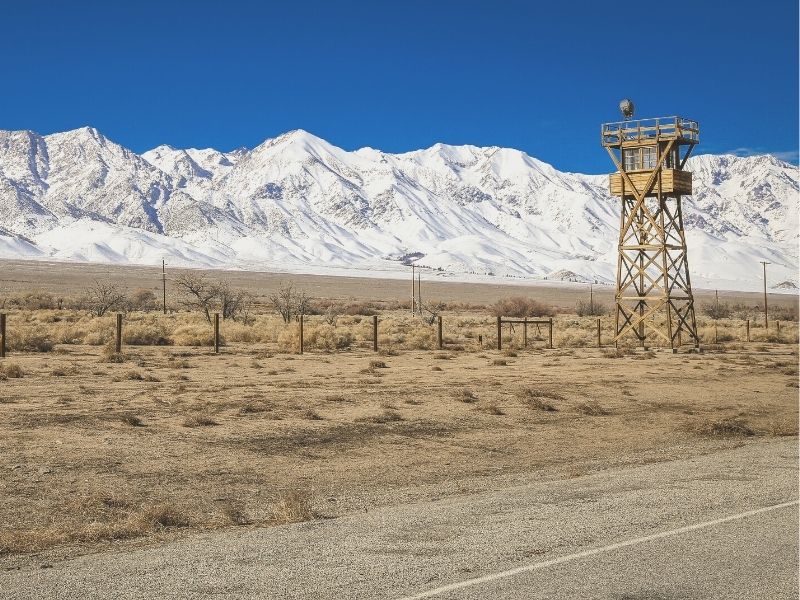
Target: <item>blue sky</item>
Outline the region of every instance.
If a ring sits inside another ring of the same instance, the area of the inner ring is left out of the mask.
[[[701,121],[702,152],[773,153],[796,162],[798,143],[798,7],[797,0],[632,2],[439,1],[359,2],[344,0],[317,2],[166,1],[108,2],[4,2],[1,41],[0,129],[31,129],[45,134],[90,124],[138,153],[164,142],[179,147],[248,148],[289,129],[304,128],[346,149],[370,146],[397,153],[439,143],[512,146],[569,171],[604,172],[612,167],[599,142],[599,123],[618,119],[617,103],[621,97],[633,97],[639,117],[679,114]]]

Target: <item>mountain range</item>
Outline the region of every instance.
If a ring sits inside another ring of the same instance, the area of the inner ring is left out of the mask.
[[[15,258],[159,265],[163,256],[172,265],[212,268],[240,268],[272,271],[399,275],[412,260],[439,277],[614,282],[620,205],[608,192],[608,176],[565,173],[514,148],[438,145],[422,150],[392,155],[369,147],[349,152],[299,129],[268,140],[250,150],[180,149],[162,145],[140,155],[112,141],[92,127],[43,136],[31,131],[0,131],[0,258]],[[769,260],[771,284],[797,285],[799,184],[797,167],[770,156],[697,155],[689,159],[686,169],[693,171],[694,195],[683,200],[691,274],[695,285],[736,289],[759,289],[761,260]]]

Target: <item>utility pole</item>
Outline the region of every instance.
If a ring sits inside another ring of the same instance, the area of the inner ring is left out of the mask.
[[[418,313],[421,317],[423,313],[422,303],[421,288],[421,269],[416,276],[418,276],[417,285],[418,302],[417,305],[418,309]]]
[[[594,315],[593,298],[593,284],[590,283],[590,315]]]
[[[162,290],[163,310],[163,314],[167,315],[166,300],[166,284],[165,265],[165,261],[166,260],[162,259]]]
[[[415,266],[412,262],[411,266],[412,268],[412,285],[411,306],[411,310],[412,316],[415,315],[415,298],[416,292],[415,285]]]
[[[766,265],[771,264],[771,263],[764,261],[760,261],[763,267],[763,271],[764,299],[764,309],[765,325],[765,329],[768,329],[768,316],[767,293],[767,286],[766,269]]]

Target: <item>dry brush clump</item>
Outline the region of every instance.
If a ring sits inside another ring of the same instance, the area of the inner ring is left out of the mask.
[[[683,428],[687,431],[698,435],[712,437],[747,437],[754,436],[755,432],[748,423],[738,418],[732,417],[716,420],[710,419],[697,422],[689,423]]]
[[[553,316],[557,313],[554,308],[534,299],[523,296],[515,296],[500,299],[491,307],[491,311],[494,316],[523,318],[521,317],[549,317]]]
[[[281,492],[273,506],[269,523],[275,525],[297,523],[312,520],[314,516],[313,509],[313,493],[311,490],[296,488],[291,488]]]
[[[14,378],[20,378],[24,377],[25,373],[21,366],[15,363],[11,362],[0,362],[0,380],[4,380]]]
[[[531,409],[549,412],[557,412],[559,409],[550,401],[564,401],[565,397],[561,394],[552,390],[533,387],[527,387],[520,390],[517,395],[523,404]]]

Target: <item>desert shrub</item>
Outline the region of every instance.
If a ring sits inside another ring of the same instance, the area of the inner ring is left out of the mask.
[[[609,313],[606,306],[598,302],[587,302],[583,300],[579,300],[576,304],[576,313],[579,317],[590,316],[603,316]]]
[[[708,420],[697,423],[687,425],[687,430],[700,435],[715,437],[748,437],[756,434],[749,425],[741,420],[733,418],[726,418],[719,420]]]
[[[32,310],[55,309],[59,304],[50,293],[37,290],[11,297],[8,304],[23,309]]]
[[[149,311],[155,309],[158,305],[156,296],[153,291],[143,288],[138,288],[132,292],[128,300],[128,307],[130,310],[141,311]]]
[[[189,415],[185,418],[182,424],[185,427],[190,428],[214,426],[220,424],[209,415],[203,414]]]
[[[116,363],[122,363],[127,360],[127,356],[122,353],[117,353],[115,349],[115,345],[112,343],[105,345],[102,350],[99,362]]]
[[[498,300],[492,307],[492,314],[496,316],[517,317],[537,317],[552,316],[556,313],[553,308],[533,299],[522,296],[514,296]]]
[[[706,303],[701,306],[700,311],[702,314],[714,319],[726,319],[731,317],[734,311],[728,303],[715,303]]]
[[[307,490],[294,489],[290,489],[281,492],[278,497],[272,511],[271,522],[274,524],[284,524],[308,521],[313,518],[313,497],[311,492]]]
[[[172,334],[172,339],[176,345],[185,346],[213,346],[214,342],[214,333],[211,327],[199,325],[183,325],[176,328]],[[223,344],[224,342],[221,335],[220,343]]]
[[[171,345],[173,342],[164,326],[156,323],[133,322],[125,325],[123,328],[123,343],[133,345]]]
[[[432,349],[436,343],[436,334],[432,329],[425,327],[417,327],[406,339],[406,346],[412,349]]]
[[[48,352],[53,349],[54,343],[47,328],[40,324],[30,325],[25,324],[13,327],[9,327],[7,334],[9,339],[7,345],[10,350],[34,352]]]
[[[310,328],[304,332],[304,344],[308,347],[327,351],[342,350],[350,348],[354,342],[354,336],[350,331],[337,328],[326,323],[316,327]],[[299,331],[297,332],[298,337],[295,343],[299,346]]]
[[[22,378],[24,375],[24,370],[16,363],[7,362],[5,363],[0,363],[0,376],[5,379],[12,378]]]
[[[280,349],[285,352],[299,352],[300,346],[299,324],[292,324],[283,329],[278,336],[277,342]]]

